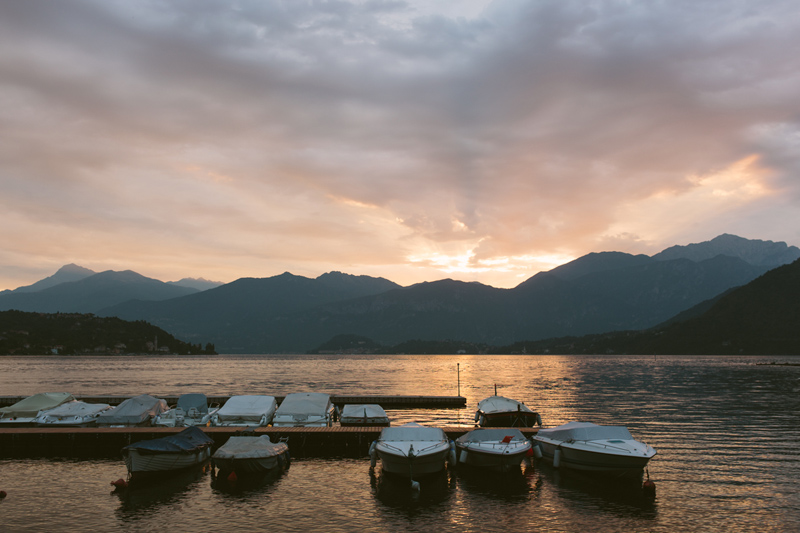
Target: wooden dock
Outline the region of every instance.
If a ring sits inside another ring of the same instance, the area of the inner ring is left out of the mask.
[[[186,428],[141,427],[121,428],[57,428],[24,427],[20,428],[0,428],[0,458],[37,457],[106,458],[118,458],[123,447],[134,442],[162,437],[179,432]],[[236,435],[269,435],[273,443],[283,438],[287,440],[292,457],[345,457],[358,458],[368,456],[369,445],[377,439],[382,427],[334,427],[310,428],[303,427],[283,428],[267,427],[246,431],[241,428],[217,427],[201,427],[203,431],[215,441],[215,448],[225,443],[229,437]],[[442,427],[450,439],[455,439],[474,428],[466,427]],[[528,438],[538,431],[534,428],[519,428]]]

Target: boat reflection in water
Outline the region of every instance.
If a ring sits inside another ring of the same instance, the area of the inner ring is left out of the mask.
[[[531,498],[532,494],[540,491],[543,481],[529,461],[525,460],[514,469],[504,472],[487,472],[485,469],[459,465],[457,473],[457,481],[458,487],[467,491],[474,496],[502,502],[527,500]]]
[[[545,483],[554,485],[558,489],[559,501],[564,505],[581,510],[595,508],[611,512],[616,516],[627,516],[651,520],[657,517],[657,499],[654,494],[644,490],[640,479],[629,477],[612,478],[593,472],[557,469],[551,465],[538,462],[537,471]]]
[[[385,471],[381,468],[369,471],[371,488],[376,499],[386,506],[398,509],[423,507],[436,505],[447,501],[451,498],[455,484],[455,476],[445,469],[438,472],[417,478],[418,487],[412,488],[411,483],[408,477]]]
[[[211,488],[218,492],[230,495],[238,495],[270,489],[281,479],[286,471],[288,471],[289,465],[287,464],[285,468],[275,468],[261,473],[244,476],[233,476],[229,473],[218,470],[212,466],[211,470]]]
[[[170,508],[182,499],[201,487],[203,479],[207,476],[211,469],[210,463],[206,462],[194,467],[172,472],[169,476],[138,479],[125,488],[121,488],[113,491],[119,498],[121,503],[118,513],[124,518],[137,515],[143,510],[154,510],[161,507]]]

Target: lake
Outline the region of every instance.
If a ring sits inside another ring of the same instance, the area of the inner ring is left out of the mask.
[[[464,395],[467,409],[449,410],[388,411],[394,425],[409,421],[442,426],[472,426],[476,403],[494,392],[523,401],[541,414],[546,427],[576,420],[627,426],[638,440],[645,441],[659,451],[647,469],[657,488],[655,499],[643,495],[639,485],[557,471],[545,464],[526,464],[512,476],[489,476],[462,467],[422,481],[421,491],[413,494],[404,483],[369,468],[370,459],[296,459],[286,472],[246,486],[230,487],[213,478],[210,471],[193,471],[170,481],[119,495],[111,492],[110,482],[126,475],[122,460],[0,459],[0,488],[9,494],[0,503],[0,531],[46,530],[199,531],[255,530],[288,531],[762,531],[800,531],[800,366],[785,366],[780,363],[800,363],[800,359],[787,357],[479,356],[234,356],[202,357],[0,357],[0,395],[26,395],[47,391],[66,391],[76,395],[173,395],[198,391],[209,395],[272,394],[311,391],[337,394]]]

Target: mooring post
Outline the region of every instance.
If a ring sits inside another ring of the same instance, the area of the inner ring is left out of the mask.
[[[458,391],[458,396],[462,396],[460,394],[460,363],[457,363],[457,373]]]

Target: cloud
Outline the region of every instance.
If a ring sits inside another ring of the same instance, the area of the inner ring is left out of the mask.
[[[651,254],[667,246],[705,240],[723,232],[776,240],[798,240],[797,209],[785,199],[798,197],[800,60],[796,53],[800,16],[792,2],[694,1],[664,3],[612,1],[462,2],[338,1],[147,2],[76,0],[68,2],[13,2],[0,5],[0,223],[15,229],[0,259],[8,265],[77,262],[150,270],[144,274],[174,279],[191,276],[215,279],[291,272],[316,275],[327,269],[383,274],[404,284],[447,274],[512,286],[555,257],[569,259],[607,245]],[[708,197],[709,177],[723,175],[746,159],[736,191],[756,187],[760,194]],[[149,248],[158,262],[138,259]]]

